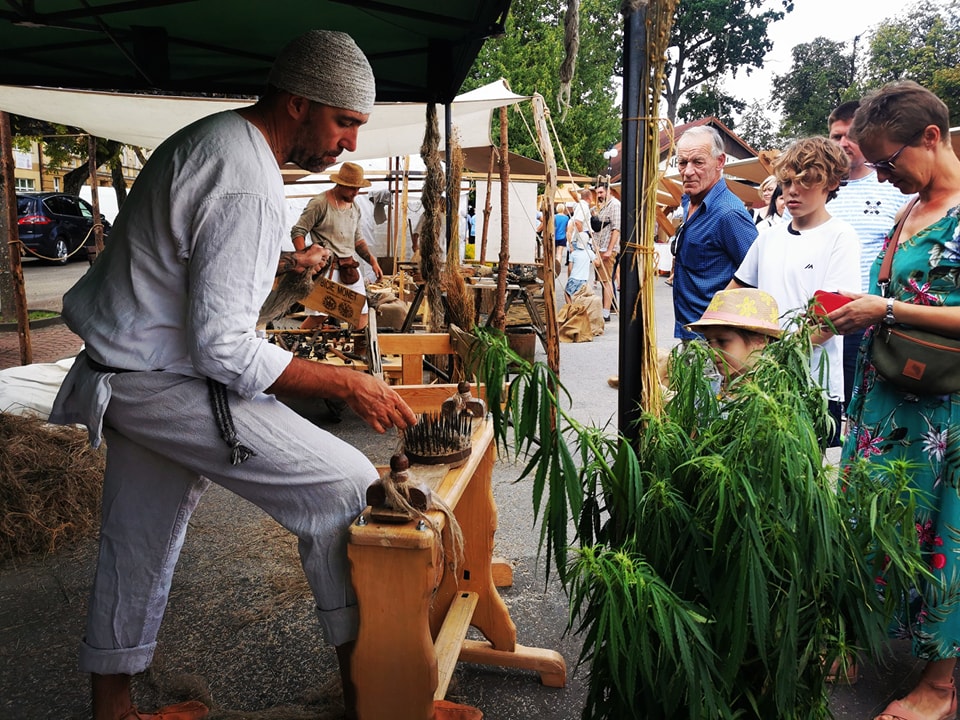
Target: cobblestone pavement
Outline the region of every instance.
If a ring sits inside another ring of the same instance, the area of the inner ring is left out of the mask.
[[[29,334],[33,363],[48,363],[75,356],[82,347],[82,340],[74,334],[60,321],[53,324],[31,329]],[[16,329],[0,330],[0,370],[25,364],[22,360],[19,334]]]

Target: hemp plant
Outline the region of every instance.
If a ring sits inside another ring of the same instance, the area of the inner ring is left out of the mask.
[[[570,600],[569,630],[584,638],[579,662],[590,669],[584,718],[632,718],[829,718],[825,676],[834,659],[859,654],[882,655],[890,624],[918,581],[932,582],[912,520],[919,498],[907,488],[911,467],[895,463],[872,475],[858,462],[842,477],[824,463],[819,438],[827,436],[830,422],[822,390],[811,376],[809,331],[799,322],[795,330],[767,346],[751,370],[731,382],[721,397],[711,382],[712,355],[703,343],[693,343],[672,353],[669,376],[673,395],[659,415],[641,412],[634,446],[613,430],[582,425],[569,414],[569,396],[558,377],[541,363],[526,364],[495,331],[475,329],[473,368],[486,386],[499,446],[527,461],[519,479],[529,479],[549,570],[554,567]],[[511,367],[515,374],[502,394]]]

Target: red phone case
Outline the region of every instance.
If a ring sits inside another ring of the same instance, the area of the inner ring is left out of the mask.
[[[835,292],[820,290],[814,292],[814,311],[817,315],[824,316],[841,307],[853,299]]]

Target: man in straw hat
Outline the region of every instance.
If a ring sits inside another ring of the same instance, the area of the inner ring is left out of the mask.
[[[151,714],[138,711],[131,699],[131,676],[150,667],[176,563],[190,516],[211,481],[258,505],[299,538],[300,556],[325,637],[338,649],[348,717],[356,714],[348,661],[359,623],[346,554],[347,527],[365,505],[365,488],[379,476],[364,454],[295,414],[275,395],[342,399],[378,432],[414,424],[414,413],[390,387],[370,375],[296,358],[255,333],[259,310],[274,281],[274,269],[305,271],[323,262],[329,251],[315,247],[281,256],[287,205],[279,166],[290,161],[313,173],[333,165],[343,150],[355,150],[358,130],[374,107],[375,84],[370,64],[349,35],[316,29],[299,36],[281,51],[270,70],[266,92],[255,105],[202,118],[161,144],[146,163],[116,221],[109,246],[66,297],[64,319],[86,344],[62,385],[51,420],[86,425],[95,447],[105,435],[108,444],[99,557],[80,654],[80,670],[92,673],[93,720],[192,720],[207,716],[207,707],[193,700]]]
[[[365,179],[363,167],[351,162],[345,162],[337,172],[331,174],[330,179],[335,183],[334,187],[318,195],[310,201],[290,232],[295,249],[302,252],[306,247],[306,237],[310,237],[313,244],[327,248],[332,253],[333,259],[329,270],[331,279],[361,294],[366,294],[364,281],[356,256],[369,263],[378,280],[384,276],[376,258],[371,253],[361,233],[361,211],[354,201],[361,189],[369,187],[371,183]],[[316,328],[322,323],[323,314],[311,312],[302,325],[304,329]],[[368,306],[365,302],[362,312],[363,316],[356,329],[361,330],[366,327]]]

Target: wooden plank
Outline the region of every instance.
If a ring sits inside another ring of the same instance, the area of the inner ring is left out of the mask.
[[[564,687],[566,680],[566,669],[564,657],[556,651],[527,647],[516,643],[514,651],[495,650],[490,642],[484,641],[464,640],[460,656],[460,661],[513,668],[534,670],[540,675],[541,681],[547,687]]]
[[[504,558],[498,557],[493,557],[491,561],[491,570],[495,587],[512,587],[513,581],[513,577],[512,564]]]
[[[475,592],[461,592],[453,601],[447,613],[435,642],[435,647],[438,669],[438,685],[434,695],[434,700],[443,700],[455,669],[463,642],[479,599],[479,594]]]
[[[378,336],[381,352],[385,354],[418,354],[423,355],[438,354],[438,355],[454,353],[448,333],[383,333]]]
[[[442,402],[457,392],[457,384],[405,385],[407,384],[392,387],[407,403],[415,413],[430,412],[436,412],[440,410]],[[471,384],[471,395],[477,396],[477,384]],[[482,390],[479,397],[483,397]]]

